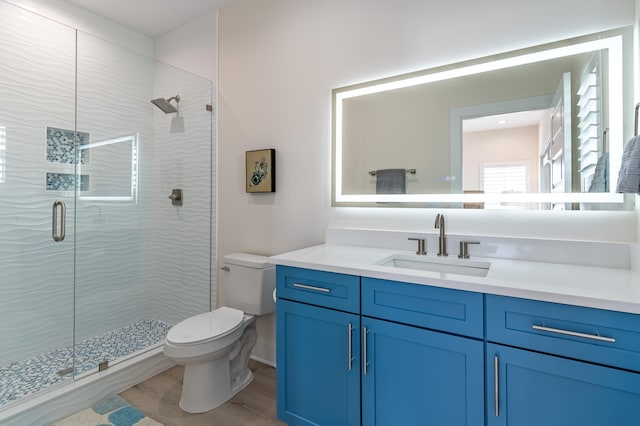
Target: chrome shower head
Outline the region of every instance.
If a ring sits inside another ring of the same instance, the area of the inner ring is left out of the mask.
[[[168,99],[161,98],[150,100],[155,105],[165,113],[174,113],[178,112],[180,98],[179,94],[175,96]],[[176,101],[176,106],[174,107],[171,103],[172,99]]]

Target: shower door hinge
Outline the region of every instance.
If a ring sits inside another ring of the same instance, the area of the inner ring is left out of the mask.
[[[210,104],[206,104],[206,110],[212,112],[213,110],[213,106]]]
[[[105,370],[109,368],[109,364],[107,360],[103,361],[104,362],[99,363],[98,367],[98,371],[100,372]]]

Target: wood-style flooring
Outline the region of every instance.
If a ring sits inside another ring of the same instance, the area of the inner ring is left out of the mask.
[[[236,395],[229,401],[216,409],[200,414],[191,414],[183,411],[178,407],[182,386],[182,381],[184,368],[180,366],[174,367],[124,391],[119,395],[132,405],[140,409],[153,419],[168,426],[287,426],[276,419],[276,397],[275,368],[251,360],[249,366],[254,374],[254,379],[248,386]]]

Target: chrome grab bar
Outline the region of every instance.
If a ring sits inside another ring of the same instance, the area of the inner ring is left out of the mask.
[[[295,283],[294,282],[293,287],[309,290],[327,293],[330,293],[331,291],[330,289],[321,287],[317,287],[303,284]]]
[[[606,337],[597,335],[583,333],[566,330],[553,328],[548,327],[539,325],[532,325],[532,329],[552,333],[567,335],[575,337],[579,337],[584,338],[612,343],[616,342],[615,338]]]
[[[63,201],[58,200],[53,203],[52,208],[52,237],[55,242],[60,242],[65,239],[66,221],[66,207]],[[60,231],[58,234],[58,209],[61,213],[60,224]]]

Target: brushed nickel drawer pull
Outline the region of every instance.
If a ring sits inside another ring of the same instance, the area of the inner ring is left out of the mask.
[[[583,333],[566,330],[553,328],[537,325],[532,325],[532,329],[542,331],[572,336],[612,343],[616,342],[616,338],[605,337],[597,335]]]
[[[331,290],[327,288],[311,286],[297,283],[293,283],[293,287],[309,290],[327,293],[331,293]]]

